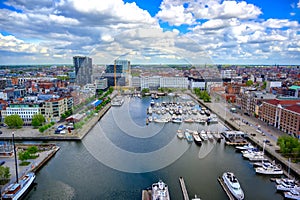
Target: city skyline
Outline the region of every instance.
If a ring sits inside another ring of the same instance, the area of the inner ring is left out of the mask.
[[[150,2],[139,0],[122,0],[103,1],[89,0],[88,2],[79,0],[39,1],[34,0],[20,1],[8,0],[0,3],[0,65],[11,64],[63,64],[72,63],[72,57],[77,55],[91,57],[95,63],[112,63],[116,59],[127,59],[133,64],[213,64],[294,65],[300,65],[300,0],[281,1],[277,0],[270,2],[255,0],[240,1],[200,0],[193,1],[155,0]]]

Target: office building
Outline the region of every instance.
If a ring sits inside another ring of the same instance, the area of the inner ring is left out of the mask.
[[[74,58],[73,56],[73,61],[75,69],[75,83],[77,83],[79,85],[85,85],[89,83],[92,83],[92,59],[88,57],[76,56]]]

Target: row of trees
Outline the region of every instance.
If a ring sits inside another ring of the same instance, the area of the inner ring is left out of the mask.
[[[202,99],[204,102],[209,102],[211,101],[211,97],[210,96],[206,90],[203,91],[198,88],[194,88],[194,92],[198,98]]]
[[[23,126],[24,122],[20,116],[15,114],[16,115],[12,115],[5,117],[4,123],[10,128],[21,128]],[[44,124],[45,122],[45,118],[44,116],[40,114],[37,114],[33,116],[32,121],[32,126],[34,126],[36,128]]]
[[[280,152],[283,156],[291,158],[296,162],[300,161],[300,143],[298,139],[290,136],[280,136],[277,141],[277,145],[278,144],[280,148]]]

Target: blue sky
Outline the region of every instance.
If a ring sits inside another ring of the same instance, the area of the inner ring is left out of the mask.
[[[72,57],[76,55],[89,56],[93,58],[94,63],[112,63],[116,58],[129,59],[133,64],[162,63],[199,64],[254,64],[258,65],[275,64],[300,65],[300,0],[257,0],[235,1],[211,0],[153,0],[149,1],[141,0],[113,0],[107,1],[99,0],[5,0],[0,2],[0,64],[37,64],[50,63],[55,64],[72,63]]]

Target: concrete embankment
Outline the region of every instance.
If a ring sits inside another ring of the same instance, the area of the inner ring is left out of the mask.
[[[269,144],[265,145],[264,151],[267,156],[271,159],[276,161],[276,163],[280,164],[286,175],[292,176],[300,180],[300,164],[296,163],[289,162],[289,159],[284,157],[278,152],[280,148],[277,145],[277,140],[272,137],[269,138],[268,135],[264,135],[257,132],[257,127],[253,126],[246,125],[240,121],[232,120],[236,117],[231,112],[226,111],[226,107],[223,103],[218,108],[217,103],[205,103],[192,94],[189,94],[193,99],[197,101],[200,105],[208,109],[217,115],[222,122],[232,130],[239,130],[245,132],[248,136],[248,140],[255,145],[263,149],[264,143],[265,140],[269,140]],[[261,123],[261,127],[264,127],[265,130],[269,129],[262,124]],[[276,133],[278,136],[282,133]],[[270,133],[274,136],[275,133]]]
[[[95,125],[104,115],[110,108],[111,106],[112,105],[108,104],[102,108],[98,113],[91,118],[84,124],[82,128],[74,130],[70,133],[62,134],[56,134],[54,133],[54,129],[52,128],[48,130],[44,133],[40,133],[37,129],[33,129],[30,127],[25,127],[21,129],[14,129],[16,130],[8,129],[2,130],[3,134],[1,135],[0,136],[0,140],[6,141],[8,140],[12,141],[12,134],[10,133],[14,132],[15,137],[14,137],[16,141],[78,141],[82,140]]]

